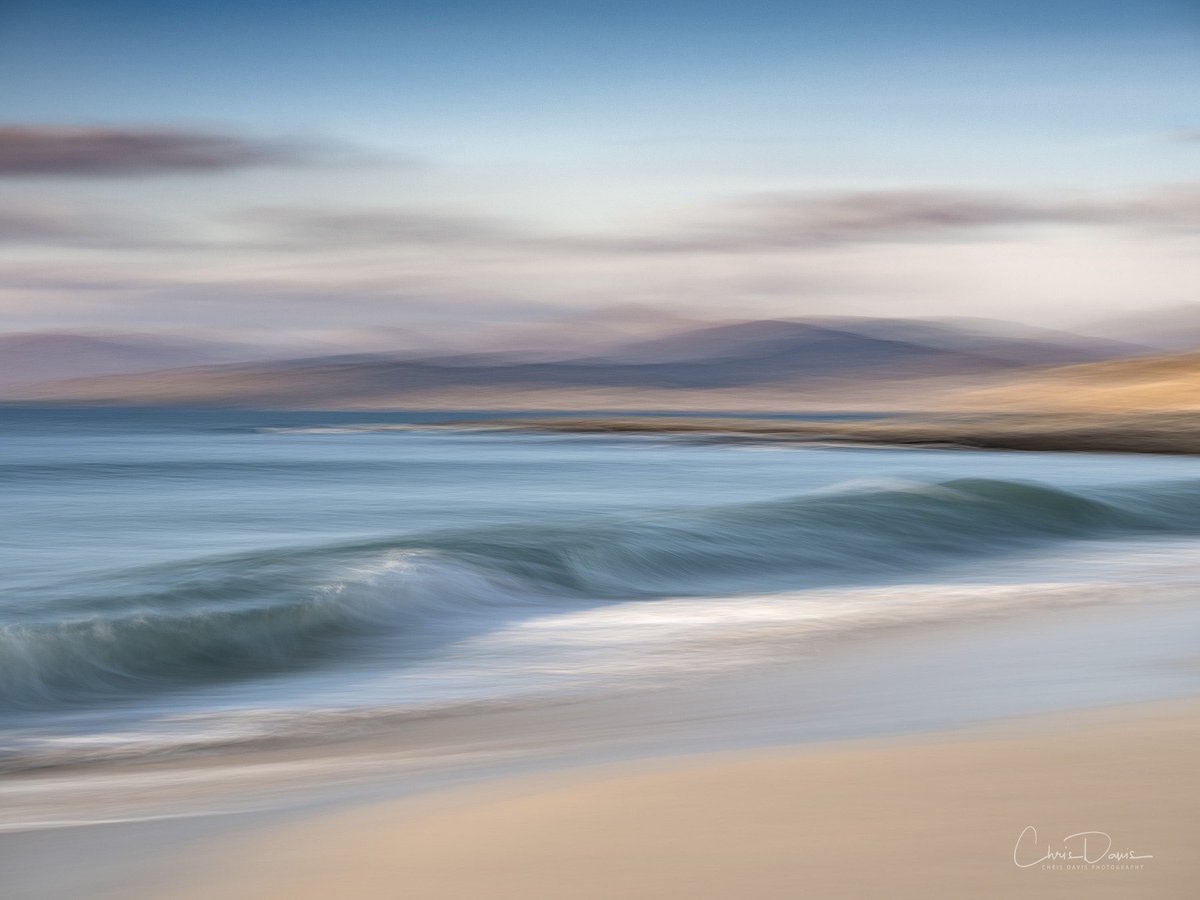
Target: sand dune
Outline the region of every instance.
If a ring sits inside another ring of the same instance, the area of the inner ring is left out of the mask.
[[[1200,354],[1190,354],[1110,361],[1061,367],[1005,382],[992,387],[964,392],[946,399],[946,405],[971,410],[986,409],[1098,412],[1191,410],[1200,408]]]

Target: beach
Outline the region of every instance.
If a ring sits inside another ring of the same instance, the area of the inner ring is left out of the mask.
[[[1180,898],[1189,896],[1200,824],[1194,812],[1200,784],[1193,753],[1200,738],[1200,704],[1193,700],[1028,718],[950,733],[667,759],[500,781],[405,801],[371,802],[194,845],[185,860],[157,873],[140,896],[181,900],[208,898],[495,898],[732,898],[853,897],[926,898]]]

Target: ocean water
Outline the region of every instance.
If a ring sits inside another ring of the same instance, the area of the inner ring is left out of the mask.
[[[1200,459],[1139,456],[800,447],[651,437],[552,435],[431,424],[479,418],[465,414],[295,413],[237,411],[9,409],[0,411],[0,762],[11,769],[293,738],[316,739],[351,729],[396,728],[413,718],[622,694],[802,658],[822,639],[974,621],[1020,623],[1049,609],[1082,619],[1097,610],[1153,622],[1200,608]]]

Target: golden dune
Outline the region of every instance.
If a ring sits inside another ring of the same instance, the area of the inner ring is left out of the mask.
[[[1175,411],[1200,409],[1200,354],[1179,355],[1132,359],[1060,367],[986,388],[961,392],[944,401],[948,407],[976,410],[985,409],[1046,412],[1110,413],[1147,411]]]

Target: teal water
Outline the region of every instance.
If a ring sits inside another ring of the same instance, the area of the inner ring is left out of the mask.
[[[0,751],[11,765],[147,753],[385,722],[398,715],[630,690],[757,663],[818,635],[995,616],[1017,618],[1037,608],[1126,604],[1136,586],[1140,617],[1158,595],[1187,603],[1200,579],[1192,564],[1200,544],[1200,460],[1155,457],[732,445],[647,437],[592,437],[430,427],[478,415],[12,408],[0,411]]]

